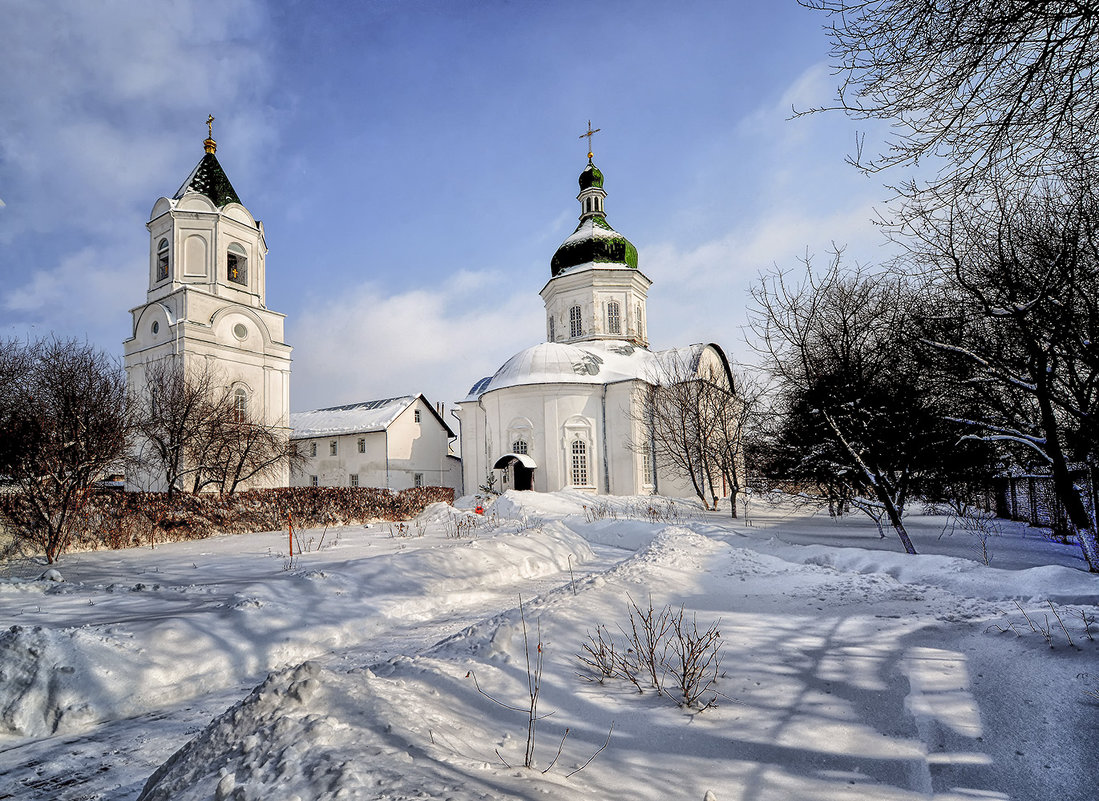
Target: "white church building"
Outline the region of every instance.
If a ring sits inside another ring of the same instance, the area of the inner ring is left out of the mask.
[[[284,342],[284,315],[266,308],[265,261],[267,253],[263,225],[244,207],[218,160],[212,130],[204,143],[206,153],[173,197],[160,197],[153,206],[149,221],[148,287],[145,302],[132,310],[132,335],[124,341],[124,362],[129,386],[135,394],[144,390],[147,365],[159,360],[170,359],[187,372],[206,370],[231,391],[237,411],[289,434],[289,401],[291,347]],[[164,491],[163,477],[135,474],[127,476],[127,488]],[[251,486],[288,486],[289,467]]]
[[[719,345],[707,344],[657,352],[648,350],[646,303],[650,280],[639,270],[637,249],[606,222],[604,178],[588,153],[589,162],[579,177],[581,214],[578,227],[557,250],[551,261],[551,277],[541,291],[546,313],[546,341],[516,353],[492,375],[477,381],[459,407],[464,490],[471,494],[492,475],[498,489],[554,491],[568,487],[596,494],[626,495],[652,493],[680,497],[694,495],[687,481],[656,466],[639,410],[647,387],[664,379],[669,363],[686,364],[697,376],[722,375],[733,386],[728,360]]]

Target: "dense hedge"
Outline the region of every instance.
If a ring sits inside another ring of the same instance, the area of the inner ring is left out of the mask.
[[[101,489],[89,490],[82,499],[69,549],[122,548],[163,542],[205,538],[209,536],[285,529],[290,518],[295,529],[368,522],[406,520],[416,516],[431,502],[454,503],[454,489],[430,487],[408,489],[397,492],[374,488],[298,487],[244,491],[230,495],[178,493],[169,501],[164,493],[143,493]],[[14,495],[0,493],[0,514],[17,514]]]

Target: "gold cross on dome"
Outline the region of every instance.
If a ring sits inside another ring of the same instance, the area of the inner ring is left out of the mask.
[[[214,115],[209,115],[207,121],[209,136],[209,138],[212,138],[212,123],[215,119]]]
[[[589,148],[588,156],[589,160],[593,157],[591,138],[593,134],[601,131],[601,129],[592,129],[590,120],[589,119],[586,133],[580,135],[581,140],[587,136]]]

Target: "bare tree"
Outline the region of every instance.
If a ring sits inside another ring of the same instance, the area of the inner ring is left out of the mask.
[[[902,520],[908,501],[946,483],[943,475],[963,475],[962,469],[984,462],[980,449],[960,442],[961,428],[945,419],[951,400],[928,377],[916,351],[911,311],[916,299],[900,278],[842,269],[838,250],[827,269],[815,274],[807,256],[805,278],[799,282],[780,270],[765,276],[753,289],[752,326],[776,384],[772,471],[800,493],[833,504],[850,504],[868,514],[880,527],[884,520],[893,528],[908,554],[916,552]]]
[[[301,462],[304,458],[290,442],[286,432],[278,427],[265,424],[250,415],[243,415],[234,409],[232,413],[212,422],[207,428],[210,443],[215,447],[206,452],[210,454],[202,466],[201,474],[222,493],[230,494],[253,480],[271,477]]]
[[[269,424],[238,403],[234,389],[217,373],[204,366],[188,370],[173,360],[165,359],[146,365],[144,390],[138,400],[141,411],[139,445],[136,459],[137,467],[155,474],[164,481],[169,496],[178,491],[198,492],[208,490],[231,494],[254,480],[273,477],[300,458],[289,445],[288,432],[282,427]]]
[[[51,339],[23,344],[7,342],[0,350],[5,376],[0,391],[5,437],[11,432],[19,448],[6,456],[8,472],[17,489],[7,500],[12,531],[18,540],[42,551],[51,564],[69,547],[85,492],[113,466],[121,465],[133,430],[123,371],[120,365],[85,342]]]
[[[23,400],[19,391],[20,384],[29,373],[31,363],[29,347],[15,339],[0,340],[0,431],[4,432],[0,440],[0,480],[9,477],[21,454],[28,446],[27,438],[33,434],[33,427],[30,420],[21,413]]]
[[[146,365],[144,390],[135,401],[138,407],[138,440],[134,468],[156,475],[163,480],[169,499],[176,492],[184,489],[202,467],[189,458],[205,449],[198,441],[210,435],[212,426],[228,412],[227,393],[205,367],[187,372],[176,360],[162,359]]]
[[[746,488],[747,452],[759,429],[759,415],[765,388],[744,369],[733,371],[731,385],[729,379],[718,374],[716,369],[711,367],[704,379],[704,385],[701,400],[704,405],[704,417],[711,420],[710,434],[703,444],[707,460],[713,464],[728,490],[731,517],[738,518],[738,500]]]
[[[717,508],[720,482],[724,479],[730,491],[734,517],[736,513],[736,496],[741,486],[745,423],[743,416],[745,402],[734,393],[734,383],[723,365],[705,365],[700,363],[702,350],[689,349],[664,354],[658,373],[644,391],[634,422],[640,434],[638,442],[631,444],[634,450],[650,453],[655,467],[680,476],[689,481],[699,499],[708,507]]]
[[[968,418],[971,436],[1006,447],[1018,463],[1048,468],[1056,491],[1092,571],[1099,571],[1099,544],[1094,521],[1071,477],[1073,461],[1099,466],[1099,354],[1094,343],[1099,342],[1099,198],[1094,181],[1078,174],[1066,182],[1044,182],[1031,193],[1000,187],[978,199],[957,198],[943,211],[916,219],[910,227],[914,267],[937,276],[940,309],[928,325],[927,340],[938,352],[943,375],[979,397],[982,401]]]
[[[1095,165],[1099,152],[1099,3],[1094,0],[839,0],[799,0],[803,6],[826,13],[834,69],[841,79],[834,107],[857,119],[886,119],[892,122],[892,134],[877,157],[863,154],[861,141],[851,162],[873,172],[896,165],[916,165],[940,155],[952,162],[936,183],[964,185],[990,174],[1030,177],[1051,175],[1082,161]]]

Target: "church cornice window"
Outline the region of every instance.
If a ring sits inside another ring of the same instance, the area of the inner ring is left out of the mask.
[[[167,279],[169,271],[169,243],[167,238],[162,238],[158,244],[156,258],[156,281],[162,281]]]
[[[609,301],[606,306],[607,328],[607,332],[611,334],[621,334],[621,314],[619,302],[614,301]]]
[[[569,311],[570,323],[570,338],[576,338],[583,335],[582,312],[581,307],[577,305],[571,307]]]

